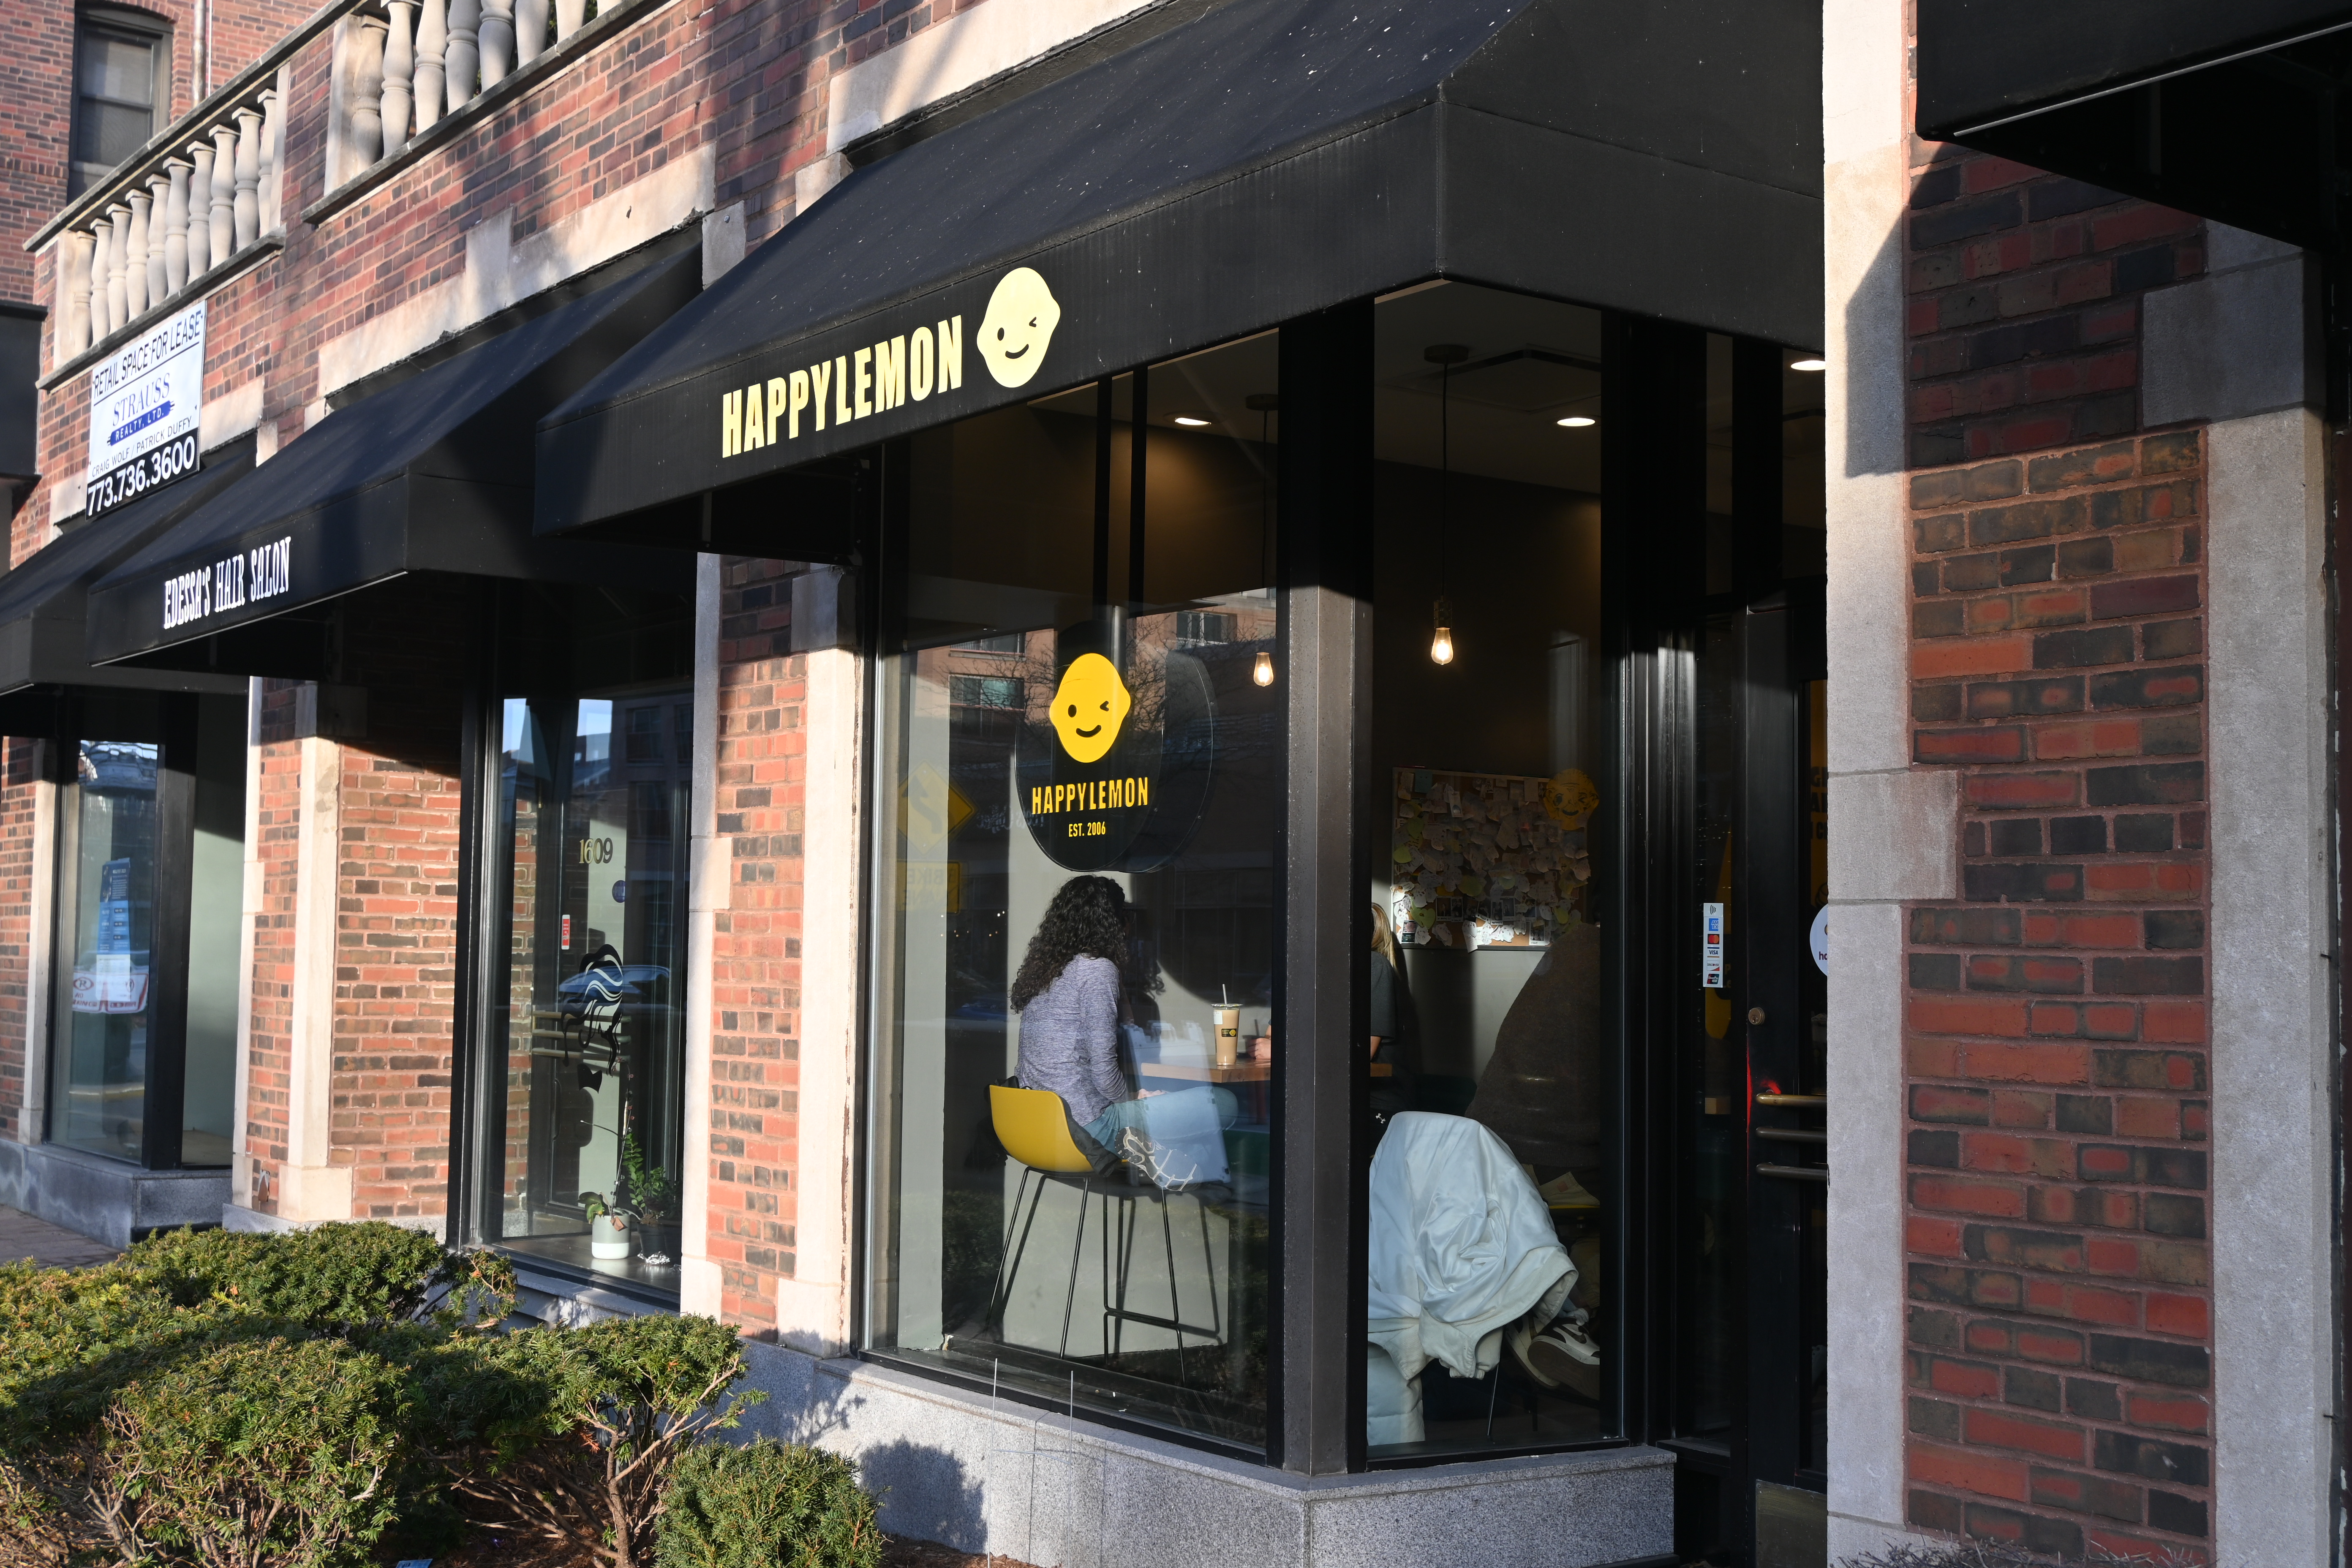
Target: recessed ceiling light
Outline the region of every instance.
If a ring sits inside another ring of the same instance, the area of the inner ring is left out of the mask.
[[[1192,415],[1178,415],[1171,416],[1174,424],[1189,427],[1207,426],[1211,423],[1210,419]]]
[[[1788,366],[1791,370],[1803,373],[1819,373],[1825,372],[1829,365],[1825,359],[1814,357],[1795,360]]]
[[[1590,416],[1578,415],[1567,416],[1559,419],[1555,423],[1561,426],[1570,428],[1585,428],[1596,425],[1596,420]]]

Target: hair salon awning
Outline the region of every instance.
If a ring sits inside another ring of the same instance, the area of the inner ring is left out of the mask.
[[[210,640],[414,571],[579,582],[606,574],[645,586],[645,573],[676,574],[669,557],[539,540],[530,533],[531,433],[536,420],[677,309],[698,288],[698,251],[688,250],[556,309],[336,412],[191,513],[97,584],[89,594],[87,657],[99,663],[176,650],[168,660],[204,668]],[[243,640],[235,662],[268,674],[306,675],[297,636],[281,650],[267,638]]]
[[[627,518],[616,531],[822,556],[829,542],[795,524],[831,510],[795,481],[735,487],[886,438],[1270,327],[1285,320],[1443,275],[1804,345],[1820,341],[1819,9],[1788,0],[1713,0],[1663,8],[1625,0],[1234,0],[1182,25],[857,171],[541,426],[538,527],[548,533]]]
[[[2352,6],[2342,0],[2140,0],[2129,5],[2052,4],[2049,0],[1919,0],[1917,129],[1923,137],[1967,145],[2309,247],[2334,245],[2340,231],[2337,103],[2352,77]]]
[[[0,719],[24,711],[32,689],[73,687],[128,687],[160,690],[241,690],[243,680],[226,676],[93,667],[87,660],[85,617],[88,588],[124,560],[253,470],[255,442],[249,435],[210,453],[198,472],[68,531],[0,579]]]

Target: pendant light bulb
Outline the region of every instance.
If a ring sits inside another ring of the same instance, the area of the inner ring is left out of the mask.
[[[1450,616],[1446,601],[1439,598],[1433,605],[1433,617],[1434,629],[1430,648],[1430,657],[1434,665],[1448,666],[1455,655],[1449,624]]]
[[[1261,649],[1255,654],[1253,666],[1252,678],[1255,684],[1262,688],[1271,686],[1276,679],[1274,666],[1270,652]]]

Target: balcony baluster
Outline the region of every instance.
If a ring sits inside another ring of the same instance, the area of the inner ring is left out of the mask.
[[[505,78],[512,68],[515,36],[514,0],[480,0],[482,12],[479,26],[480,63],[480,85],[485,91]]]
[[[164,258],[167,294],[176,295],[185,289],[191,276],[188,251],[188,207],[190,164],[176,157],[166,163],[169,186],[166,200],[166,230]]]
[[[452,112],[472,99],[478,89],[479,48],[478,34],[481,11],[480,0],[450,0],[447,12],[448,40],[445,62],[445,88],[447,107]]]
[[[445,82],[447,38],[446,0],[423,0],[416,32],[414,115],[416,132],[420,133],[441,119],[446,101]]]
[[[147,274],[149,301],[151,306],[160,304],[171,296],[168,265],[168,232],[170,180],[167,174],[159,172],[146,181],[150,195],[150,225]]]
[[[382,139],[383,157],[393,156],[406,145],[411,122],[415,62],[414,37],[416,0],[387,0],[388,27],[383,56],[382,99]]]
[[[213,131],[215,151],[209,216],[211,251],[215,265],[233,255],[237,247],[235,219],[236,170],[237,132],[234,125],[223,124]]]
[[[186,151],[192,168],[188,183],[188,216],[186,238],[188,273],[191,279],[201,278],[212,266],[210,211],[212,178],[215,150],[209,142],[200,140],[191,143]]]
[[[260,129],[261,115],[257,109],[244,108],[235,111],[238,125],[235,175],[234,215],[235,237],[238,250],[255,242],[259,233]]]
[[[126,321],[142,314],[148,307],[148,260],[151,195],[134,186],[127,195],[130,215],[127,226],[128,239],[122,267],[125,291]]]

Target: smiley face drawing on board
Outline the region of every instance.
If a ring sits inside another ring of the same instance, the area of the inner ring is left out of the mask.
[[[1002,387],[1015,388],[1027,384],[1040,368],[1061,315],[1061,308],[1040,273],[1025,266],[1008,272],[995,286],[975,341],[981,358],[992,377]]]
[[[1100,760],[1112,747],[1131,708],[1132,699],[1116,667],[1100,654],[1086,653],[1073,661],[1065,672],[1053,700],[1051,721],[1065,751],[1075,762],[1087,765]]]

